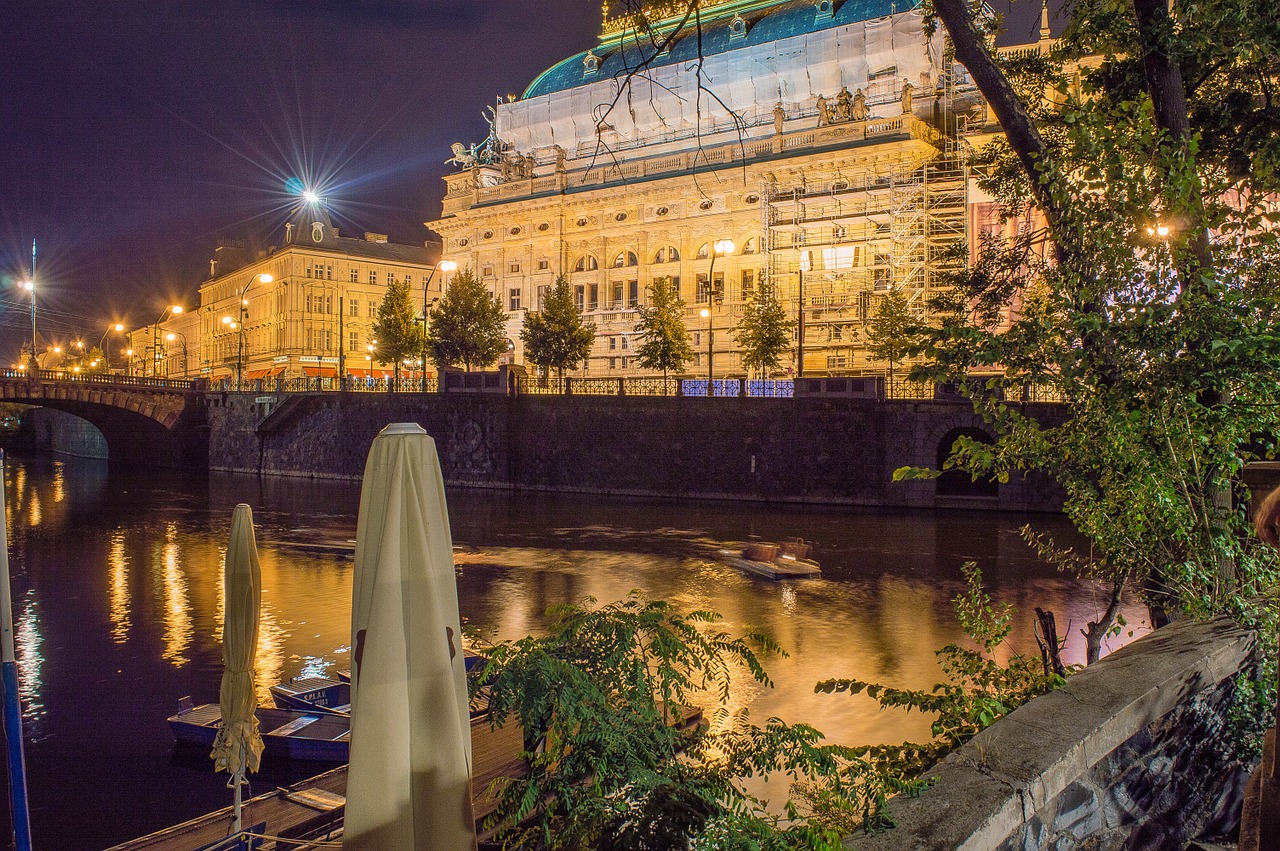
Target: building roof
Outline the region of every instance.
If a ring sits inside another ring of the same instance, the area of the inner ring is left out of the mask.
[[[837,3],[833,14],[820,15],[815,0],[785,0],[774,5],[740,12],[748,28],[744,36],[731,38],[729,16],[721,15],[709,20],[704,16],[701,27],[701,52],[704,57],[853,23],[881,18],[918,8],[920,0],[846,0]],[[593,50],[576,54],[552,66],[536,78],[521,96],[526,99],[561,91],[621,74],[652,54],[653,48],[646,36],[633,36],[610,40]],[[669,52],[654,59],[651,68],[690,62],[700,53],[698,28],[691,24],[674,41]],[[589,53],[599,58],[599,69],[593,73],[586,73],[585,60]]]
[[[324,209],[305,207],[294,213],[286,227],[285,243],[280,250],[292,247],[332,251],[348,255],[385,261],[431,265],[430,250],[426,246],[392,243],[382,236],[376,240],[341,236]]]

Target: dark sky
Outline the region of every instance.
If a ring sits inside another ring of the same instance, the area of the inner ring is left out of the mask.
[[[14,284],[29,274],[31,239],[38,239],[37,304],[41,337],[78,333],[95,343],[110,320],[137,326],[152,322],[174,298],[191,307],[213,249],[224,236],[264,245],[287,214],[286,178],[321,182],[343,232],[379,231],[396,241],[420,243],[428,235],[421,223],[438,215],[450,142],[477,142],[488,132],[480,111],[497,96],[519,92],[546,66],[594,44],[600,25],[599,0],[5,0],[0,9],[0,365],[7,365],[30,330],[30,303]]]

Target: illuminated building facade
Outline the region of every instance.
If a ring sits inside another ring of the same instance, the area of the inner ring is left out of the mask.
[[[690,373],[706,369],[708,323],[713,328],[715,377],[745,376],[733,332],[754,289],[767,280],[798,327],[787,371],[811,376],[883,370],[868,354],[866,327],[884,294],[899,289],[918,315],[956,257],[948,250],[967,241],[972,188],[960,156],[963,137],[987,123],[985,106],[962,69],[947,58],[942,35],[924,36],[921,13],[907,0],[703,0],[699,30],[659,11],[650,13],[650,35],[640,35],[632,19],[606,16],[599,44],[544,71],[521,96],[494,106],[490,137],[478,145],[455,144],[441,218],[427,224],[443,236],[443,257],[474,270],[508,310],[507,334],[522,361],[519,334],[525,312],[537,307],[557,275],[565,274],[597,337],[585,375],[637,375],[635,326],[650,283],[668,276],[684,299],[695,356]],[[733,251],[717,258],[715,244],[731,239]]]
[[[211,263],[210,278],[199,287],[199,305],[155,325],[131,332],[132,374],[235,382],[238,367],[243,380],[355,376],[391,374],[391,365],[380,366],[368,354],[376,311],[392,281],[408,282],[415,304],[420,304],[433,267],[426,247],[393,243],[382,234],[366,233],[363,238],[346,237],[326,222],[287,224],[284,245],[253,259],[236,246],[222,246]],[[434,277],[427,299],[440,296],[443,276]]]

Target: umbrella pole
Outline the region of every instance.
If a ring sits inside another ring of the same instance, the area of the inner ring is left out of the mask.
[[[10,800],[16,851],[31,851],[32,847],[26,783],[24,747],[14,637],[8,554],[7,528],[4,521],[4,453],[0,450],[0,672],[3,678],[4,724],[9,778]]]
[[[237,834],[242,831],[242,789],[244,782],[244,769],[243,768],[233,773],[231,781],[234,785],[233,832]],[[246,752],[247,748],[242,743],[239,765],[245,765]]]

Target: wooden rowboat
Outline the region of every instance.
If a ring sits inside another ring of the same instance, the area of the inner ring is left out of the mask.
[[[260,708],[254,713],[258,719],[266,756],[283,759],[335,762],[345,762],[349,760],[350,718],[330,713],[297,711],[284,709]],[[178,742],[211,748],[221,724],[220,704],[192,706],[189,699],[184,698],[178,713],[166,720]]]

